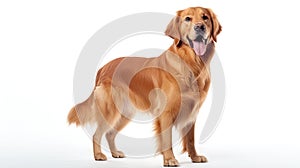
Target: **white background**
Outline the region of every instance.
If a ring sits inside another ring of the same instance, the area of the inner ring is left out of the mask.
[[[80,52],[87,40],[99,29],[106,24],[122,16],[140,12],[161,12],[173,14],[178,10],[191,6],[203,6],[212,8],[218,16],[224,29],[218,37],[217,50],[223,66],[227,85],[226,104],[223,118],[214,135],[205,143],[196,148],[209,158],[209,162],[199,167],[299,167],[300,138],[299,131],[300,126],[299,89],[300,82],[299,49],[300,26],[298,17],[300,14],[296,0],[276,1],[250,0],[246,1],[230,0],[205,0],[201,1],[183,0],[159,0],[146,1],[132,0],[122,1],[118,0],[102,1],[13,1],[0,2],[0,115],[0,167],[127,167],[161,167],[162,160],[161,156],[141,160],[131,159],[116,160],[109,157],[109,161],[104,163],[93,162],[91,141],[82,130],[66,124],[66,118],[69,110],[73,103],[72,89],[74,68]],[[189,163],[186,155],[178,155],[182,167],[196,167],[199,165]]]

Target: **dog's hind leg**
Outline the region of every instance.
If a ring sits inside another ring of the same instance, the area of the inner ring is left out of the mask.
[[[94,92],[94,103],[96,106],[96,108],[94,108],[95,113],[95,117],[97,120],[97,124],[98,126],[95,133],[93,137],[93,147],[95,160],[100,161],[108,160],[107,159],[107,157],[102,153],[101,148],[101,141],[103,134],[104,134],[110,129],[113,124],[112,118],[108,117],[109,111],[107,104],[109,103],[104,99],[107,99],[107,88],[102,86],[99,86],[98,88],[97,86]]]
[[[112,129],[106,133],[106,137],[112,156],[112,157],[117,158],[124,158],[125,156],[123,152],[118,150],[115,144],[115,138],[118,132],[124,128],[129,122],[130,120],[127,118],[123,116],[122,116],[118,122],[117,120],[117,122],[113,129]]]
[[[107,157],[102,153],[101,148],[101,143],[102,135],[107,131],[108,127],[103,125],[99,125],[93,137],[93,145],[94,157],[96,161],[103,161],[107,160]]]

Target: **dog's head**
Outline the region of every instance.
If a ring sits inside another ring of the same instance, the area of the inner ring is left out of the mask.
[[[206,51],[206,48],[209,43],[217,42],[217,35],[221,32],[222,28],[220,24],[212,10],[207,8],[199,7],[192,7],[183,10],[177,11],[177,15],[171,21],[167,27],[165,34],[173,38],[178,43],[181,41],[191,47],[197,55],[204,55]]]

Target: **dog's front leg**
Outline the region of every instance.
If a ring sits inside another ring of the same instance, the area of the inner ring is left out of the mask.
[[[206,157],[202,156],[199,156],[196,151],[194,143],[194,137],[195,123],[191,124],[193,125],[186,126],[182,131],[183,136],[183,152],[187,151],[189,155],[189,156],[194,163],[207,162],[207,161]]]
[[[179,166],[179,162],[175,159],[175,157],[173,153],[172,146],[172,129],[173,123],[172,125],[171,121],[167,121],[165,120],[164,122],[160,122],[161,130],[160,137],[161,135],[161,148],[164,161],[164,166],[169,167],[175,167]]]

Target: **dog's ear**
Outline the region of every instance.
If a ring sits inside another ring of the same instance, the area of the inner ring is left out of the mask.
[[[179,14],[180,16],[181,11],[178,11],[177,14],[178,15],[174,17],[170,22],[167,27],[165,31],[165,34],[174,39],[175,40],[177,39],[179,42],[181,39],[180,29],[179,26],[181,21],[179,20],[181,20]]]
[[[212,25],[212,37],[215,42],[217,42],[217,35],[222,31],[222,27],[219,22],[216,16],[216,15],[211,9],[207,8],[207,10],[210,16]]]

